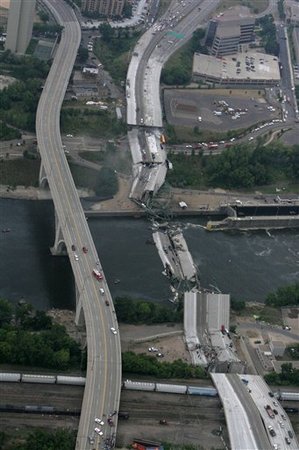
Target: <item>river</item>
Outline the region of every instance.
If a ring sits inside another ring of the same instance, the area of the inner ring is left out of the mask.
[[[280,286],[297,281],[299,273],[299,231],[289,231],[237,233],[207,232],[203,229],[199,218],[183,222],[184,234],[195,263],[199,266],[201,283],[204,287],[215,286],[225,293],[229,293],[234,297],[249,300],[263,301],[266,294]],[[0,230],[11,229],[6,233],[0,232],[0,297],[16,302],[23,298],[39,309],[47,309],[52,307],[74,309],[75,305],[73,277],[68,257],[52,257],[49,250],[54,240],[54,216],[52,202],[0,199]],[[152,237],[148,222],[140,219],[120,218],[98,218],[89,220],[90,227],[113,297],[122,295],[158,301],[167,303],[170,294],[168,281],[161,273],[163,269],[155,246],[146,242]],[[113,283],[117,279],[121,281],[117,284]]]

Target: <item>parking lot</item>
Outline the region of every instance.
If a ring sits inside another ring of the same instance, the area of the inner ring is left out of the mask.
[[[266,120],[272,120],[281,116],[279,106],[274,103],[269,104],[266,100],[264,90],[254,90],[210,89],[206,90],[200,89],[164,89],[164,104],[167,121],[173,125],[188,126],[192,127],[197,126],[200,128],[218,131],[246,128]],[[272,106],[271,110],[268,109]]]

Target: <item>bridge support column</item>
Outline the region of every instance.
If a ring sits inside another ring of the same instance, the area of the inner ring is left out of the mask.
[[[77,287],[76,285],[76,309],[75,324],[79,327],[85,327],[85,320],[84,316],[83,311],[81,296]]]
[[[67,252],[62,231],[56,211],[55,212],[55,239],[53,247],[50,248],[51,253],[55,256],[63,256],[67,255]]]
[[[39,186],[43,188],[48,187],[48,178],[46,172],[44,168],[44,166],[41,161],[39,176]]]

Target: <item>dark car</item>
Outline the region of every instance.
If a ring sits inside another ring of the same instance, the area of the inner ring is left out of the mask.
[[[274,397],[274,394],[271,392],[268,393],[270,397]]]
[[[288,434],[291,439],[293,438],[293,433],[289,430],[288,429]]]
[[[71,247],[72,251],[76,251],[76,246],[73,244]]]
[[[278,415],[278,411],[275,409],[273,409],[274,414],[277,415]]]
[[[84,245],[82,249],[84,253],[87,253],[88,251],[86,247]]]
[[[285,437],[285,440],[288,445],[292,444],[291,443],[290,439],[287,437]]]

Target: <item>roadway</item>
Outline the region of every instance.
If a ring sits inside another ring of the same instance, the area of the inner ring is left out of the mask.
[[[257,409],[247,390],[237,375],[214,373],[212,378],[221,399],[224,409],[229,433],[231,449],[235,450],[243,449],[260,450],[258,449],[269,450],[272,448],[269,441],[264,427],[263,426]]]
[[[280,61],[281,65],[281,81],[280,85],[282,92],[284,98],[282,99],[284,116],[286,120],[295,120],[298,114],[297,104],[294,93],[294,89],[293,74],[289,52],[288,39],[287,34],[287,30],[282,23],[276,25],[277,33],[277,37],[280,49],[279,56]]]
[[[46,5],[53,13],[58,23],[64,27],[58,48],[41,96],[37,111],[36,130],[39,149],[54,203],[55,210],[69,256],[74,275],[78,299],[82,306],[85,320],[88,354],[86,382],[76,446],[76,450],[94,449],[93,438],[97,447],[103,442],[108,442],[107,448],[114,447],[117,422],[117,416],[113,416],[115,426],[109,426],[107,416],[119,407],[121,380],[121,354],[119,334],[113,334],[110,328],[118,329],[113,303],[106,280],[97,281],[92,274],[93,268],[102,269],[97,253],[63,149],[60,133],[60,110],[75,60],[81,37],[80,26],[73,11],[66,3],[53,0],[45,0]],[[106,417],[103,426],[98,426],[103,431],[103,437],[95,433],[95,417],[101,418]],[[100,286],[105,291],[103,296],[99,291]],[[87,253],[83,252],[83,247],[87,247]],[[109,307],[104,303],[109,301]],[[72,250],[73,245],[76,249]]]

